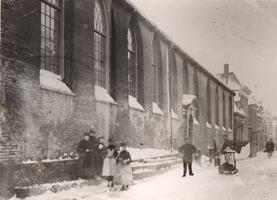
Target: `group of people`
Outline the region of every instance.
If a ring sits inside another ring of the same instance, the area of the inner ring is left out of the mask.
[[[122,142],[120,145],[121,150],[119,154],[117,148],[112,139],[108,139],[108,146],[104,146],[104,138],[102,137],[96,138],[96,134],[93,125],[92,128],[88,133],[84,133],[84,138],[79,143],[77,149],[78,154],[79,152],[78,169],[78,177],[85,179],[93,179],[100,180],[102,175],[108,182],[108,187],[114,187],[114,185],[122,185],[121,191],[127,190],[130,187],[128,186],[133,184],[133,178],[132,169],[130,165],[132,161],[130,153],[126,150],[127,144]]]

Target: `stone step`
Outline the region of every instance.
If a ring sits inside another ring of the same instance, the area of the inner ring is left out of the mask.
[[[52,191],[53,193],[57,193],[62,191],[72,189],[70,188],[82,187],[85,185],[98,185],[107,180],[102,179],[100,180],[93,180],[75,180],[64,182],[51,183],[31,186],[27,187],[16,187],[15,190],[16,197],[20,198],[24,198],[32,196],[36,196],[44,194],[47,191]],[[171,156],[160,156],[149,158],[147,159],[151,159],[164,158],[172,157],[172,159],[165,159],[165,162],[160,163],[158,162],[146,163],[142,163],[144,162],[139,160],[135,160],[141,165],[132,166],[134,180],[138,180],[162,174],[164,173],[173,167],[180,163],[182,163],[182,159],[178,159],[173,155],[169,155]],[[161,162],[162,159],[158,159]]]

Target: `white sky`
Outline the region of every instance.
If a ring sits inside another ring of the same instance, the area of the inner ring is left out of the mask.
[[[209,71],[214,74],[223,72],[223,64],[228,63],[230,68],[230,72],[234,72],[241,83],[249,88],[257,100],[261,100],[266,110],[277,116],[277,107],[276,109],[277,96],[277,1],[249,1],[223,0],[219,1],[197,0],[127,0],[137,7],[139,11],[164,32],[179,46],[199,63]]]

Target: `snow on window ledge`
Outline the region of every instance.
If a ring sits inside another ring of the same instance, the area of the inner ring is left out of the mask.
[[[99,86],[95,85],[95,97],[96,101],[104,102],[105,103],[115,104],[115,105],[117,104],[112,97],[111,97],[106,89]]]
[[[179,118],[177,114],[175,113],[173,109],[171,109],[171,118],[174,119],[179,120]]]
[[[154,101],[153,103],[153,113],[156,114],[164,116],[164,113],[163,112]]]
[[[226,131],[226,129],[223,125],[222,127],[222,130],[225,131]]]
[[[215,125],[215,129],[220,130],[219,126],[216,124]]]
[[[233,132],[231,128],[229,126],[228,130],[229,132]]]
[[[210,124],[207,122],[206,123],[206,127],[208,128],[212,128]]]
[[[194,121],[194,125],[198,125],[199,126],[200,125],[198,121],[196,119],[195,117],[193,123]]]
[[[54,91],[71,95],[75,96],[74,95],[74,94],[62,80],[61,76],[59,75],[57,75],[51,72],[46,70],[40,69],[40,85],[42,89],[45,89]]]
[[[145,111],[145,110],[140,104],[135,97],[134,97],[130,95],[128,95],[128,99],[129,107],[140,111]]]

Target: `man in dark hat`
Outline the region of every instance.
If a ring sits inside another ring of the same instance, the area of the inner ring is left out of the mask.
[[[94,129],[94,126],[92,126],[90,131],[89,132],[89,139],[93,146],[93,155],[94,167],[96,171],[96,177],[94,177],[98,180],[102,179],[100,177],[100,175],[102,170],[101,165],[101,160],[98,149],[99,143],[98,139],[96,137],[96,133]]]
[[[196,148],[191,144],[190,143],[190,139],[188,138],[186,138],[185,143],[177,149],[180,151],[178,152],[183,153],[183,176],[181,177],[185,177],[186,176],[187,168],[188,166],[189,170],[189,175],[192,176],[194,175],[192,171],[192,163],[193,159],[192,154],[196,152]]]
[[[231,140],[228,140],[228,136],[227,135],[223,135],[223,138],[224,142],[222,148],[222,152],[228,147],[231,149],[233,149],[233,144]]]

